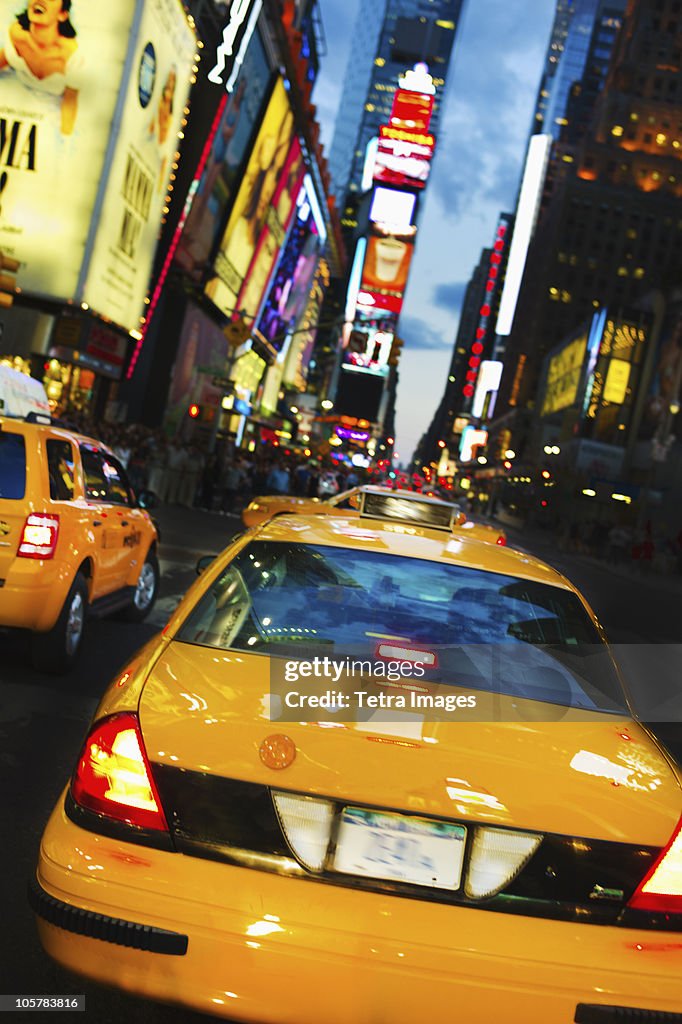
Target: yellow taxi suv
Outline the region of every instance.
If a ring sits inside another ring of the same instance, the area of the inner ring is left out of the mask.
[[[403,501],[385,498],[381,516],[279,516],[239,537],[202,572],[160,636],[149,643],[110,685],[92,722],[74,770],[47,824],[29,894],[44,950],[62,966],[103,983],[233,1020],[288,1024],[412,1024],[416,1021],[537,1024],[682,1020],[682,793],[680,773],[648,730],[634,719],[601,628],[583,598],[561,574],[526,554],[471,539],[428,517],[428,505],[411,519]],[[345,711],[333,673],[351,654],[368,660],[361,710]],[[303,709],[314,665],[329,678],[331,699],[312,716]],[[488,709],[478,717],[461,717],[474,702]],[[293,701],[272,683],[287,679]],[[396,661],[403,675],[378,670]],[[453,704],[452,714],[427,710]]]
[[[119,612],[132,621],[140,621],[152,610],[159,586],[158,533],[147,511],[141,508],[115,455],[99,442],[53,424],[42,386],[16,371],[0,368],[0,593],[0,627],[32,631],[31,654],[35,666],[44,672],[63,673],[73,665],[80,649],[87,617]]]
[[[383,497],[390,495],[405,502],[415,502],[414,510],[427,504],[433,508],[442,507],[441,519],[464,530],[473,538],[502,546],[507,544],[506,532],[497,525],[476,522],[465,515],[457,504],[433,496],[425,495],[420,492],[374,485],[363,485],[338,493],[324,500],[286,495],[257,496],[242,511],[242,521],[246,527],[256,526],[273,516],[286,512],[302,514],[335,515],[347,516],[355,511],[362,515],[368,502],[374,507],[378,507]]]

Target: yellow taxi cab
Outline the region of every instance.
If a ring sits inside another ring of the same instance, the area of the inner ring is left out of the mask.
[[[158,589],[157,531],[147,511],[139,506],[123,468],[113,452],[98,441],[52,424],[43,386],[15,371],[0,367],[0,624],[0,628],[20,628],[32,631],[31,654],[36,667],[47,672],[64,673],[73,663],[80,648],[87,616],[120,611],[131,620],[142,620],[152,609]]]
[[[682,1016],[682,777],[653,736],[633,716],[601,628],[583,598],[562,575],[529,555],[479,542],[422,518],[408,519],[404,503],[384,499],[382,516],[280,516],[240,536],[204,570],[166,626],[114,679],[97,710],[73,773],[46,826],[29,896],[45,951],[64,967],[110,986],[234,1020],[289,1024],[412,1024],[416,1021],[523,1024],[634,1020],[677,1022]]]
[[[286,512],[294,512],[300,514],[339,515],[346,516],[355,512],[362,514],[365,495],[394,495],[405,501],[411,501],[423,505],[426,501],[443,507],[445,518],[451,519],[451,524],[465,530],[473,538],[502,546],[507,544],[506,532],[497,525],[481,523],[465,515],[456,503],[446,501],[434,495],[426,495],[417,491],[376,485],[359,485],[325,499],[280,495],[260,496],[253,499],[242,511],[242,520],[245,526],[253,527],[276,515]]]

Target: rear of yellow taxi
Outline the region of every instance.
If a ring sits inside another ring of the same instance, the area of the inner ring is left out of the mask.
[[[43,837],[32,899],[44,948],[63,966],[109,985],[238,1020],[303,1024],[464,1020],[469,1024],[574,1021],[578,1004],[632,1007],[671,1013],[682,1012],[682,916],[662,914],[656,928],[635,915],[628,924],[592,923],[586,906],[561,916],[518,896],[505,904],[440,902],[440,893],[325,873],[318,877],[266,830],[267,807],[278,794],[321,797],[338,805],[386,810],[436,821],[455,821],[470,833],[485,827],[556,837],[556,850],[575,844],[576,855],[612,843],[628,863],[640,855],[642,878],[675,834],[682,806],[679,776],[644,729],[624,715],[574,713],[560,722],[537,702],[503,699],[502,722],[422,721],[406,731],[384,723],[272,722],[269,658],[243,650],[199,646],[177,639],[186,615],[235,553],[252,539],[247,536],[193,587],[160,639],[149,644],[110,687],[95,719],[134,715],[142,738],[134,774],[152,765],[153,785],[138,805],[156,805],[174,837],[128,841],[125,827],[108,828],[105,818],[80,813],[68,791],[56,806]],[[396,556],[418,549],[419,557],[442,562],[447,543],[431,531],[391,532],[384,524],[295,519],[270,524],[256,536],[282,542],[307,542],[362,548],[369,538]],[[477,542],[456,541],[456,561],[567,588],[566,582],[532,559]],[[123,783],[133,804],[140,792],[132,775]],[[278,745],[286,754],[278,764],[264,754]],[[280,803],[279,822],[289,827]],[[121,930],[120,921],[141,926]]]

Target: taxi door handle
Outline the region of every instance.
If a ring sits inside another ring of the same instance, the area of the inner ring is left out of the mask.
[[[125,520],[124,519],[121,523],[122,528],[123,527],[127,527],[129,525],[129,521]]]
[[[94,527],[98,527],[102,525],[102,521],[98,520],[93,520],[92,522],[92,526]]]

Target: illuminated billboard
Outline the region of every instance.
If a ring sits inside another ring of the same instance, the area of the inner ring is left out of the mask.
[[[280,251],[295,213],[297,197],[301,188],[305,170],[300,142],[294,138],[278,179],[266,220],[259,237],[256,248],[237,300],[237,308],[244,311],[248,321],[256,318]]]
[[[64,300],[75,297],[121,84],[136,7],[135,0],[119,0],[114,4],[100,0],[78,0],[63,19],[56,4],[22,4],[20,0],[0,0],[0,249],[21,263],[17,281],[23,291]],[[45,75],[45,59],[33,42],[37,33],[50,41],[49,67],[53,73]],[[141,75],[140,89],[146,88],[147,80]],[[133,77],[138,89],[137,68]]]
[[[282,254],[258,322],[258,330],[277,351],[281,350],[288,332],[294,330],[306,310],[312,284],[320,254],[321,240],[314,214],[308,198],[309,186],[300,191],[295,217],[288,240]]]
[[[372,326],[357,324],[350,333],[343,354],[343,363],[348,366],[373,372],[384,376],[388,374],[388,366],[387,362],[394,338],[395,322],[394,317],[391,329],[378,329]]]
[[[374,154],[373,177],[374,181],[399,187],[402,186],[424,188],[429,176],[433,151],[431,147],[387,139],[380,139]]]
[[[417,133],[424,133],[428,132],[434,104],[434,96],[398,88],[395,92],[389,125],[394,129]]]
[[[586,334],[561,347],[549,360],[544,393],[542,401],[541,416],[546,416],[571,406],[576,400],[580,383],[587,342]]]
[[[224,314],[231,315],[237,308],[237,300],[270,212],[273,196],[280,180],[280,175],[290,153],[293,134],[293,117],[282,78],[276,82],[264,116],[235,200],[214,266],[214,275],[206,285],[206,294]]]
[[[374,293],[378,292],[401,296],[405,291],[410,264],[413,255],[414,247],[412,234],[400,234],[382,229],[375,223],[372,234],[368,239],[367,248],[361,283],[361,291]]]
[[[83,297],[93,310],[129,330],[138,328],[147,290],[169,183],[189,92],[196,51],[196,40],[181,0],[144,0],[132,58],[132,72],[127,82],[115,149],[111,161],[91,259],[88,268]],[[107,27],[111,4],[102,16]],[[105,78],[99,66],[97,84]]]
[[[398,232],[406,231],[412,224],[416,205],[416,196],[411,193],[379,186],[374,189],[369,214],[370,221],[386,225]]]
[[[175,262],[196,279],[203,277],[207,261],[217,245],[219,233],[224,225],[226,213],[240,183],[239,171],[242,164],[265,98],[271,74],[264,47],[257,31],[251,39],[240,73],[236,88],[231,96],[225,98],[203,171],[193,188],[193,198],[175,254]]]

